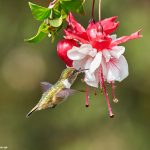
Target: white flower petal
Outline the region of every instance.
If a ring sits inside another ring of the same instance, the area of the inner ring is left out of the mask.
[[[111,55],[109,51],[110,50],[105,49],[102,51],[104,57],[107,63],[108,61],[109,63],[110,57],[111,59]]]
[[[117,39],[117,35],[115,34],[111,35],[110,34],[110,38],[113,40],[116,40]]]
[[[85,78],[90,81],[94,81],[96,79],[94,74],[91,74],[90,71],[86,71],[85,74]]]
[[[121,46],[117,46],[113,47],[110,51],[110,55],[111,53],[112,57],[114,57],[118,59],[119,59],[119,58],[125,51],[125,47]]]
[[[120,80],[118,81],[121,81],[125,79],[129,74],[128,68],[128,64],[124,56],[122,54],[119,60],[120,70],[121,70],[120,75]]]
[[[82,44],[79,51],[82,53],[87,54],[87,52],[91,51],[93,49],[91,45],[89,44]]]
[[[79,52],[79,50],[80,48],[73,46],[72,49],[67,52],[67,56],[72,60],[79,60],[83,59],[86,55],[84,54]]]
[[[96,53],[97,55],[97,50],[93,48],[89,53],[89,54],[91,57],[95,57]]]
[[[84,81],[90,86],[98,88],[99,84],[100,76],[100,69],[99,68],[93,73],[92,74],[89,70],[85,72],[85,77]]]
[[[95,71],[100,65],[102,58],[102,52],[98,52],[95,57],[91,64],[90,65],[90,72],[92,73],[96,72]]]
[[[90,69],[90,66],[93,60],[93,58],[91,57],[87,57],[87,60],[85,64],[84,65],[84,69]]]
[[[75,68],[77,70],[81,69],[85,69],[85,67],[84,67],[88,58],[86,57],[80,60],[74,60],[73,63],[73,68]]]
[[[79,60],[83,59],[86,55],[88,55],[91,50],[92,50],[92,46],[89,44],[82,44],[81,47],[77,47],[73,46],[72,49],[71,49],[67,52],[67,56],[72,60]]]
[[[104,58],[102,60],[102,64],[101,62],[102,66],[102,70],[105,82],[107,79],[107,75],[108,69],[107,68],[107,64]]]
[[[95,75],[96,74],[92,74],[88,71],[86,71],[85,77],[84,81],[90,86],[94,87],[98,87],[98,83],[99,83]]]
[[[83,81],[85,81],[87,85],[97,88],[98,88],[98,82],[95,81],[97,80],[93,81],[89,80],[85,78],[85,80]]]
[[[111,60],[107,65],[107,70],[108,68],[107,73],[107,80],[108,82],[115,81],[121,81],[127,77],[128,75],[128,65],[126,60],[124,56],[122,54],[118,60],[116,59]]]

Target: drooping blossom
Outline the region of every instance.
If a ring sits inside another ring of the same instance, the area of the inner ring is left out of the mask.
[[[116,16],[102,20],[98,22],[91,21],[86,29],[79,24],[74,18],[70,12],[67,19],[68,27],[64,30],[65,34],[65,38],[63,41],[69,43],[71,42],[67,40],[72,40],[72,46],[66,50],[65,48],[65,53],[63,53],[63,49],[58,48],[58,53],[64,61],[67,65],[74,67],[76,69],[90,69],[85,72],[85,76],[84,80],[86,84],[95,88],[98,88],[99,84],[106,98],[107,103],[110,117],[113,117],[113,115],[110,104],[106,88],[105,82],[112,84],[113,95],[114,101],[116,98],[114,92],[115,84],[114,86],[115,81],[121,81],[128,76],[128,65],[126,60],[123,54],[125,51],[125,47],[119,45],[129,40],[136,39],[141,37],[140,30],[128,36],[124,36],[119,38],[115,35],[111,35],[117,28],[120,22],[116,22],[117,17]],[[88,106],[88,99],[86,95],[86,103]],[[67,63],[69,59],[71,63]]]

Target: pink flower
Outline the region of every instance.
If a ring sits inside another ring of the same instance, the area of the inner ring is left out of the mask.
[[[105,81],[109,82],[120,81],[121,81],[128,76],[128,65],[123,55],[122,54],[124,53],[125,49],[123,46],[116,46],[114,47],[110,50],[105,49],[101,51],[97,51],[97,49],[91,48],[93,47],[89,44],[83,44],[79,47],[74,47],[70,50],[68,52],[68,56],[72,61],[73,59],[73,67],[76,69],[80,69],[78,68],[84,69],[88,69],[86,68],[90,69],[86,71],[85,78],[85,82],[90,86],[96,87],[97,88],[100,82],[100,76],[99,78],[100,72],[99,74],[100,66],[102,66]]]
[[[125,47],[121,46],[117,46],[122,43],[126,42],[129,40],[140,38],[141,36],[138,31],[134,33],[129,36],[125,36],[118,38],[114,35],[109,35],[111,34],[116,30],[119,24],[119,22],[115,22],[117,18],[116,16],[114,17],[108,18],[98,22],[90,22],[87,28],[88,29],[84,29],[74,18],[71,13],[68,16],[67,21],[69,25],[68,26],[64,31],[66,35],[65,38],[67,40],[73,40],[79,43],[80,46],[76,46],[74,45],[71,49],[67,49],[67,59],[73,60],[72,61],[72,66],[76,69],[90,69],[85,72],[85,76],[84,81],[85,81],[87,85],[97,88],[100,84],[100,87],[103,91],[108,105],[110,117],[111,116],[112,118],[113,114],[110,105],[110,104],[105,84],[105,81],[111,84],[114,92],[114,84],[115,80],[120,82],[128,76],[128,65],[126,60],[123,54],[125,51]],[[113,94],[114,95],[114,99],[115,99],[115,95]]]

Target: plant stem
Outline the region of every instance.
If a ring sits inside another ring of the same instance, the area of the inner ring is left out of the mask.
[[[50,1],[49,8],[53,8],[54,6],[58,1],[59,0],[55,0],[51,2]]]
[[[99,0],[99,22],[101,19],[101,4],[102,0]]]
[[[88,107],[89,107],[89,88],[87,84],[86,89],[86,97],[85,106]]]
[[[106,99],[106,101],[108,108],[110,118],[113,118],[114,116],[114,115],[112,111],[112,110],[109,99],[108,94],[106,89],[104,77],[103,73],[102,66],[100,66],[101,72],[101,79],[103,90],[104,95]]]
[[[92,16],[91,16],[94,21],[94,12],[95,0],[93,0],[92,9]]]
[[[101,10],[102,0],[99,0],[99,22],[101,27],[101,31],[103,34],[103,27],[101,23]]]

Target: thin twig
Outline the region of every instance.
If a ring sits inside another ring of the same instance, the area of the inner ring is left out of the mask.
[[[92,18],[94,21],[94,12],[95,0],[93,0],[92,9]]]
[[[101,19],[101,4],[102,0],[99,0],[99,22]]]
[[[59,0],[53,0],[51,3],[50,1],[49,8],[53,8],[54,6],[58,1]]]

